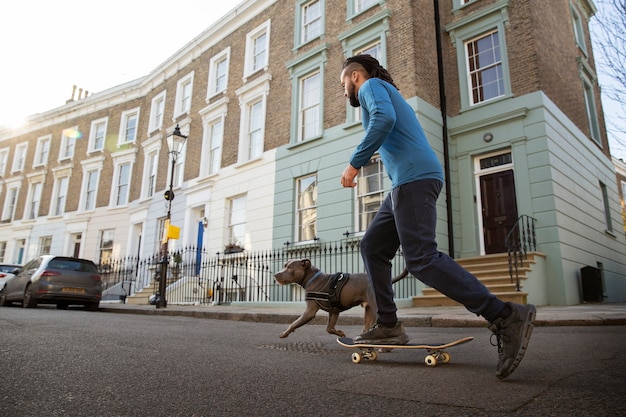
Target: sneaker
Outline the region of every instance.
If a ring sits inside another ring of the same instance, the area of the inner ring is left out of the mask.
[[[397,322],[394,327],[388,327],[379,323],[375,325],[368,331],[354,338],[354,342],[357,344],[381,344],[404,345],[408,343],[409,338],[406,334],[403,326],[401,322]]]
[[[506,303],[511,309],[511,315],[505,319],[501,318],[496,319],[489,327],[496,337],[499,356],[496,371],[496,376],[501,379],[508,377],[517,367],[521,361],[526,351],[533,328],[536,314],[536,309],[534,305],[522,305],[511,303]]]

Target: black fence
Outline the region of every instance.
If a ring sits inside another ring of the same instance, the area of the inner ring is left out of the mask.
[[[274,274],[282,269],[287,260],[307,258],[324,273],[353,273],[365,271],[359,251],[359,241],[344,241],[334,243],[321,243],[309,246],[299,246],[254,252],[231,250],[226,253],[208,254],[202,248],[188,247],[170,254],[167,271],[166,301],[173,304],[225,304],[233,302],[247,302],[254,303],[304,301],[304,290],[298,285],[279,286],[274,279]],[[157,255],[147,259],[129,257],[108,262],[99,266],[103,284],[103,300],[123,300],[140,291],[156,295],[161,277],[161,260]],[[417,280],[410,276],[394,284],[396,299],[409,298],[420,293],[422,286]],[[400,250],[393,261],[393,276],[400,274],[404,268],[404,260]]]

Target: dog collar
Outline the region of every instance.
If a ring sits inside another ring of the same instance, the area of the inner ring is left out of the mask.
[[[304,286],[305,289],[309,284],[313,282],[313,280],[317,278],[323,272],[319,271],[313,275],[307,282]]]

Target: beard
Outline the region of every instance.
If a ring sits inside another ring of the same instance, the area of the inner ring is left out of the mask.
[[[356,108],[360,107],[360,103],[357,96],[354,91],[354,88],[352,88],[348,95],[349,102],[351,106]]]

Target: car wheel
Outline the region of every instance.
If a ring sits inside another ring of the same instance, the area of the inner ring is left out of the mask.
[[[37,302],[33,299],[32,294],[32,285],[29,284],[25,290],[24,295],[22,302],[22,307],[27,308],[33,308],[37,306]]]
[[[0,291],[0,306],[9,306],[11,303],[7,300],[6,295],[6,287],[3,287]]]
[[[94,303],[89,303],[85,305],[85,309],[88,311],[97,311],[99,306],[99,303],[97,302],[92,302]]]
[[[68,308],[68,303],[57,303],[57,309],[62,310],[67,310]]]

